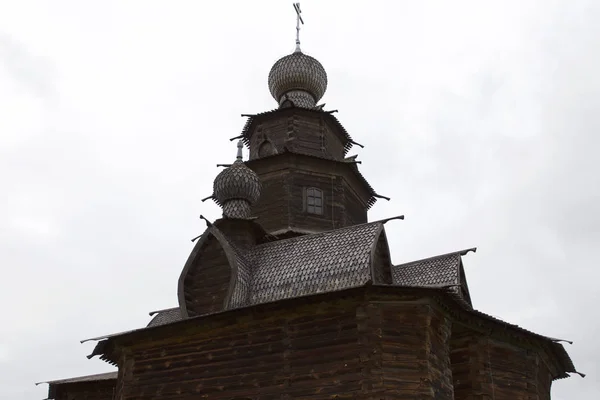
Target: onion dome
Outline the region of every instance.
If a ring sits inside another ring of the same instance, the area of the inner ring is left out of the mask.
[[[261,184],[258,175],[244,164],[242,160],[242,150],[243,144],[241,140],[238,143],[238,152],[236,161],[230,166],[217,175],[214,181],[213,188],[213,198],[223,209],[223,216],[229,218],[246,218],[250,216],[251,206],[260,198]]]
[[[268,79],[269,88],[272,95],[279,104],[281,106],[286,100],[290,100],[295,106],[306,108],[314,108],[325,92],[327,87],[327,74],[321,63],[316,59],[297,50],[293,53],[283,57],[276,62],[271,69]]]

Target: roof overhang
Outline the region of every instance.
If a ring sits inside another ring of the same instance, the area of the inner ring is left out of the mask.
[[[153,337],[163,334],[167,336],[171,333],[211,324],[221,318],[242,315],[249,313],[271,311],[275,309],[288,309],[295,305],[324,302],[342,297],[360,297],[375,301],[383,295],[387,301],[402,302],[409,298],[428,298],[445,312],[450,314],[455,322],[488,336],[499,337],[545,350],[558,372],[552,377],[556,379],[567,378],[571,372],[584,376],[576,370],[571,359],[561,344],[562,340],[541,335],[509,323],[468,307],[446,286],[432,287],[427,288],[411,286],[377,285],[368,284],[363,286],[343,289],[338,291],[299,297],[254,305],[191,318],[162,325],[96,337],[82,341],[100,341],[89,358],[95,355],[116,366],[117,361],[118,347],[131,345],[138,342],[145,336],[151,333]],[[204,320],[207,324],[198,324]]]
[[[331,167],[328,171],[343,171],[358,181],[363,187],[368,197],[364,200],[368,210],[375,204],[378,199],[390,200],[390,198],[378,194],[361,173],[355,163],[351,162],[334,160],[329,158],[295,152],[288,150],[279,153],[245,162],[247,166],[256,172],[257,168],[267,165],[272,166],[273,160],[291,158],[290,164],[298,168],[298,164],[292,160],[305,161],[313,160],[313,162],[323,163]]]
[[[118,376],[118,371],[112,371],[114,372],[103,373],[56,380],[39,382],[35,383],[36,386],[42,384],[48,384],[48,398],[45,400],[56,398],[56,392],[58,387],[64,385],[84,384],[99,383],[103,382],[109,383],[112,381],[116,381]]]
[[[241,138],[246,146],[249,146],[252,135],[256,126],[267,119],[281,115],[301,113],[305,113],[324,118],[326,122],[330,124],[338,134],[342,140],[344,147],[344,156],[355,144],[363,147],[355,142],[347,131],[339,121],[339,120],[332,114],[338,110],[328,111],[324,111],[320,109],[311,109],[300,107],[293,107],[280,108],[256,114],[243,114],[242,116],[248,118],[240,135],[232,139],[232,140]]]

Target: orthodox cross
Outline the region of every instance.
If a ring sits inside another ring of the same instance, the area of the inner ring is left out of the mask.
[[[297,3],[293,3],[294,8],[297,15],[296,34],[296,47],[295,52],[301,52],[300,45],[299,32],[300,34],[300,23],[304,24],[303,20],[301,16],[300,4],[299,2]]]

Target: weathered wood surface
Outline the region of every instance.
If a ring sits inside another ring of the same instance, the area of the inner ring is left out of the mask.
[[[236,310],[171,326],[166,326],[130,337],[119,359],[119,380],[116,399],[254,399],[401,399],[472,400],[476,399],[513,400],[550,399],[551,376],[540,351],[510,343],[457,323],[431,299],[411,295],[401,296],[369,295],[365,292],[355,291],[335,298],[332,294],[280,303],[266,304],[260,307]]]
[[[348,165],[303,157],[301,161],[293,156],[282,157],[275,162],[268,164],[268,169],[265,165],[250,164],[260,178],[263,185],[260,198],[253,208],[253,215],[258,217],[261,224],[267,232],[276,232],[291,228],[295,228],[301,231],[319,232],[367,222],[367,203],[369,195],[366,188],[348,169]],[[311,187],[319,189],[323,192],[323,213],[319,215],[308,213],[305,206],[304,191]]]
[[[333,174],[329,176],[321,176],[314,174],[296,172],[291,174],[289,193],[290,217],[291,226],[312,231],[323,231],[335,229],[345,226],[343,219],[344,217],[343,190],[341,186],[341,180]],[[311,214],[306,211],[304,199],[304,190],[310,187],[314,187],[322,190],[323,196],[323,214],[319,215]]]
[[[250,159],[260,158],[259,149],[266,141],[270,142],[278,153],[282,152],[284,147],[294,152],[340,160],[344,159],[344,145],[345,139],[342,132],[337,132],[333,125],[324,121],[327,117],[312,113],[307,113],[300,110],[291,110],[273,117],[257,125],[251,133],[250,148]]]
[[[452,353],[451,357],[456,400],[492,399],[501,400],[527,400],[532,399],[546,400],[550,399],[551,376],[549,370],[536,352],[498,341],[482,335],[467,332],[454,336],[451,341]]]
[[[379,237],[373,256],[373,268],[374,272],[373,281],[377,284],[392,284],[391,261],[388,243],[385,237],[385,231],[383,231]]]
[[[365,382],[370,379],[366,369],[368,358],[361,359],[361,345],[359,325],[357,321],[356,305],[347,303],[317,311],[309,307],[300,312],[257,318],[242,324],[235,324],[215,329],[199,329],[197,333],[145,342],[131,347],[132,357],[131,375],[123,374],[123,389],[118,399],[196,399],[200,398],[225,399],[244,397],[255,399],[279,399],[283,398],[298,399],[360,398]]]
[[[373,303],[346,300],[331,304],[317,304],[248,319],[229,325],[205,326],[176,337],[155,337],[153,341],[134,343],[129,358],[131,372],[125,375],[120,400],[139,398],[184,399],[200,398],[223,399],[242,398],[261,399],[370,399],[374,398],[397,399],[453,399],[452,378],[449,355],[450,320],[428,305]]]
[[[386,399],[438,399],[453,400],[452,373],[450,367],[450,353],[449,349],[450,327],[450,321],[442,314],[425,304],[381,304],[382,316],[382,362],[384,391]]]
[[[217,239],[213,236],[209,235],[203,249],[195,263],[190,268],[186,276],[183,288],[187,311],[189,316],[193,316],[206,314],[221,311],[229,288],[232,273],[229,262],[221,245]]]
[[[346,226],[349,226],[368,222],[367,215],[367,208],[365,204],[361,201],[359,197],[349,185],[345,182],[343,182],[344,188],[344,203],[345,213],[344,222]]]
[[[69,383],[56,385],[56,391],[53,399],[58,400],[111,400],[114,398],[116,380],[108,380],[106,381],[87,382]]]
[[[288,186],[289,175],[283,172],[276,175],[260,176],[262,185],[261,195],[257,203],[252,207],[253,215],[259,217],[260,223],[267,232],[271,232],[279,230],[285,227],[289,226],[289,194]]]
[[[320,158],[305,157],[301,160],[295,157],[277,158],[266,158],[259,168],[253,168],[260,178],[263,185],[261,197],[253,209],[253,214],[259,217],[261,223],[268,232],[281,232],[287,230],[307,231],[316,232],[367,222],[367,204],[371,195],[367,185],[356,176],[356,172],[348,170],[350,166],[342,163],[344,159],[344,144],[347,140],[342,131],[330,121],[330,116],[298,109],[291,109],[277,114],[253,126],[249,141],[251,166],[256,164],[251,162],[272,155],[288,152],[312,156]],[[304,204],[303,191],[308,187],[320,188],[324,194],[324,213],[318,216],[307,213]],[[323,158],[337,162],[323,160]]]

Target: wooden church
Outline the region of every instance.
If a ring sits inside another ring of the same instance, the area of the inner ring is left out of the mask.
[[[462,250],[400,265],[392,265],[385,226],[398,217],[368,222],[367,211],[380,197],[359,171],[355,157],[346,156],[355,142],[333,113],[317,105],[327,88],[327,73],[318,60],[302,52],[297,39],[296,51],[276,61],[268,76],[269,89],[279,106],[274,110],[249,116],[239,138],[237,158],[217,175],[210,198],[222,207],[222,219],[206,221],[207,229],[196,241],[178,281],[178,307],[154,312],[147,327],[92,339],[98,343],[89,358],[96,356],[118,368],[116,372],[49,382],[49,400],[195,399],[252,400],[283,399],[384,399],[493,400],[550,399],[551,383],[577,371],[559,340],[542,336],[474,309],[461,258],[474,249]],[[248,161],[242,158],[244,144],[249,150]]]

